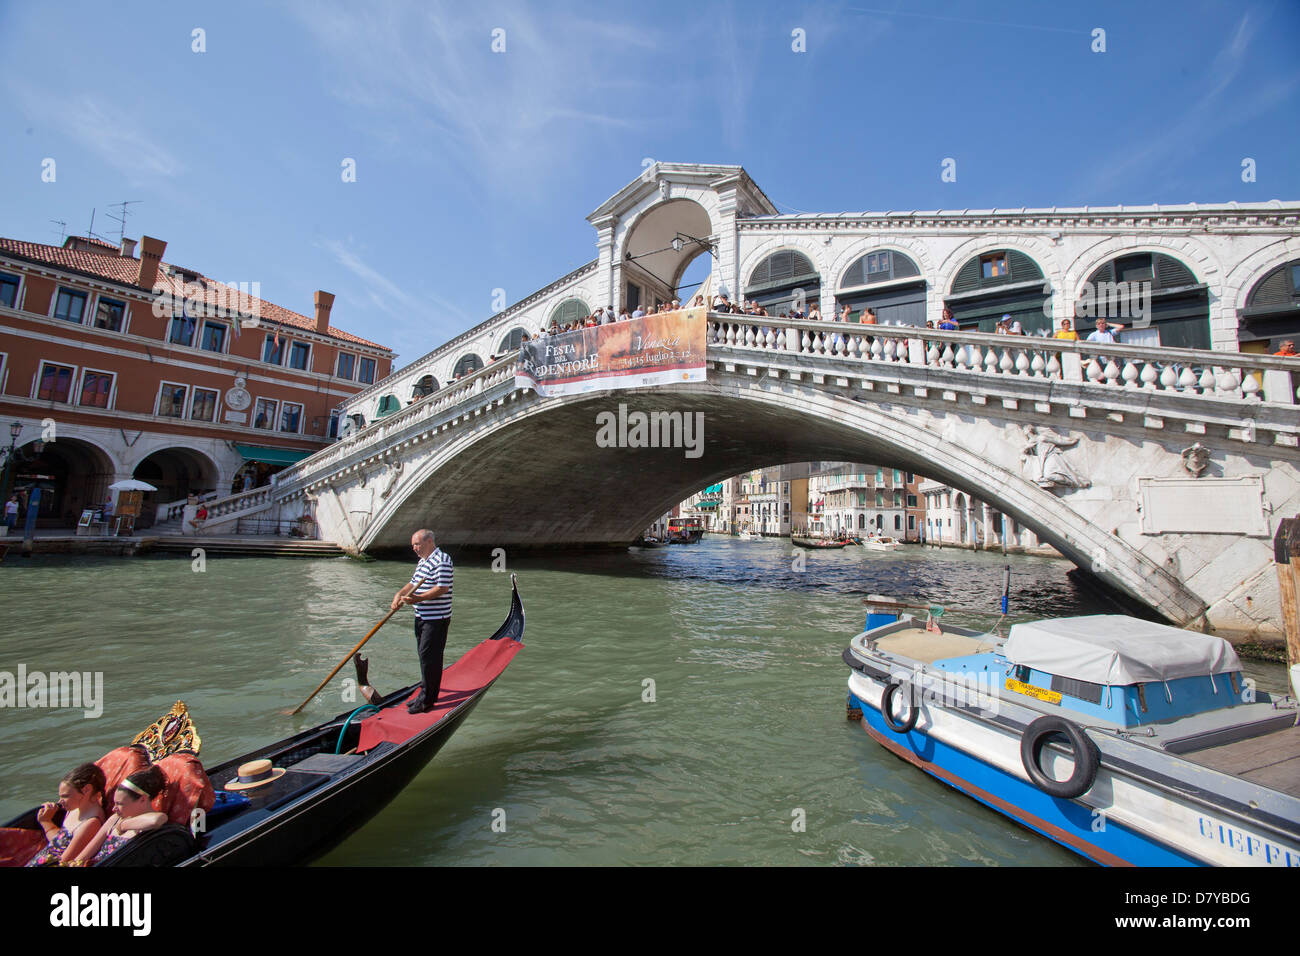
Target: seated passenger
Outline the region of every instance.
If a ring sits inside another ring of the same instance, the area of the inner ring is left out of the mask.
[[[127,776],[119,785],[115,794],[115,812],[80,852],[75,860],[78,865],[96,865],[121,848],[139,833],[157,828],[168,822],[166,814],[152,810],[151,801],[163,791],[166,781],[163,771],[155,765]]]
[[[106,781],[103,771],[92,762],[77,767],[60,782],[58,789],[59,798],[57,803],[43,803],[37,813],[37,819],[49,844],[28,862],[26,866],[54,866],[74,860],[99,831],[104,821],[104,813],[101,805]],[[66,811],[61,825],[57,827],[53,824],[53,817],[60,806]]]

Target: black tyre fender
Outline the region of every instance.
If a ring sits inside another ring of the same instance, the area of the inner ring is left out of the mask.
[[[1078,725],[1062,717],[1048,715],[1036,719],[1028,725],[1021,740],[1020,752],[1023,766],[1030,779],[1038,788],[1051,796],[1071,799],[1081,796],[1090,789],[1095,781],[1100,761],[1096,745]],[[1043,747],[1051,738],[1064,738],[1070,749],[1075,768],[1067,780],[1059,781],[1052,778],[1042,768],[1041,760]]]
[[[880,709],[882,719],[891,730],[901,735],[910,732],[915,726],[920,714],[920,707],[914,696],[909,694],[910,700],[910,709],[905,720],[901,722],[896,722],[891,712],[893,700],[896,693],[903,688],[903,684],[897,681],[893,681],[884,688],[881,696]]]

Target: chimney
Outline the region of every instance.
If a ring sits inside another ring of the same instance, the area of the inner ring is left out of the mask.
[[[318,290],[314,294],[315,318],[317,332],[324,335],[328,334],[330,314],[335,297],[332,293]]]
[[[166,248],[166,242],[147,236],[141,236],[141,252],[136,281],[136,285],[148,290],[152,291],[156,280],[160,263]]]
[[[131,239],[122,238],[120,248],[120,255],[124,258],[134,258],[135,252],[136,241]]]

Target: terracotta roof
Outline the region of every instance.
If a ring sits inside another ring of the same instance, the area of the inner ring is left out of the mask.
[[[139,264],[138,258],[124,258],[119,255],[111,256],[96,252],[71,250],[60,247],[0,237],[0,253],[135,287]],[[315,319],[254,296],[239,297],[239,290],[188,269],[182,270],[198,276],[194,283],[203,287],[202,301],[219,306],[237,303],[240,311],[280,325],[312,332],[316,331]],[[154,287],[176,296],[183,294],[186,281],[182,276],[172,276],[167,273],[173,265],[163,260]],[[329,336],[348,342],[391,352],[387,346],[367,340],[331,325],[326,332]]]
[[[107,254],[118,254],[120,251],[120,247],[109,242],[95,237],[87,236],[69,236],[65,241],[65,246],[71,240],[87,243],[103,248]]]

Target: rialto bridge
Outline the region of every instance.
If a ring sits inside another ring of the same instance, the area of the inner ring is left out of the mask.
[[[275,485],[209,505],[213,526],[253,511],[312,516],[321,536],[355,551],[406,548],[411,530],[430,525],[448,545],[511,548],[624,546],[674,503],[712,482],[756,467],[810,460],[873,461],[943,481],[997,507],[1079,564],[1176,623],[1271,633],[1282,627],[1271,543],[1279,519],[1300,512],[1300,360],[1263,355],[1257,348],[1295,321],[1293,264],[1300,265],[1296,204],[782,217],[740,167],[656,165],[589,216],[599,237],[599,258],[412,363],[340,409],[354,424],[346,438],[277,476]],[[673,294],[693,258],[712,258],[707,292],[763,302],[774,317],[795,300],[819,304],[824,315],[875,308],[880,325],[749,318],[709,313],[707,381],[545,399],[514,384],[514,348],[523,332],[606,305],[655,304]],[[1030,332],[1076,315],[1103,281],[1121,285],[1123,345],[987,334],[987,316],[1011,311]],[[703,423],[700,447],[614,447],[598,438],[602,413],[620,413],[641,412]],[[924,329],[947,306],[963,324],[961,332]]]

